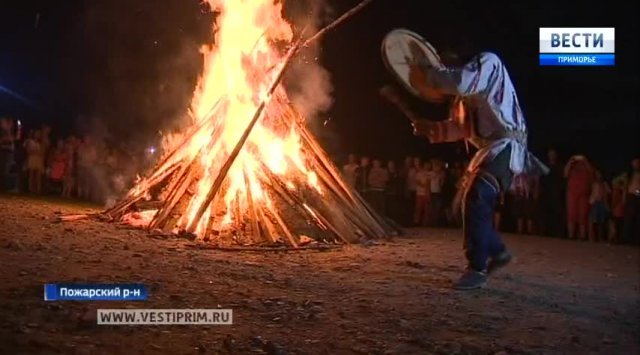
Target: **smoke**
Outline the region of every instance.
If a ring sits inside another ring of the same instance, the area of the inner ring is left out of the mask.
[[[324,149],[332,155],[341,151],[340,137],[331,129],[331,118],[326,114],[334,102],[331,74],[322,65],[321,58],[322,54],[321,39],[312,43],[306,48],[301,51],[286,73],[284,82],[289,98],[298,111],[306,118],[307,125],[321,143]],[[305,31],[304,36],[308,38],[335,19],[335,12],[326,0],[307,0],[303,1],[290,1],[286,3],[285,12],[285,17],[291,21],[294,27],[294,34],[299,33],[304,27]]]
[[[297,59],[289,69],[285,78],[285,84],[290,99],[297,109],[310,121],[317,122],[318,116],[326,112],[333,105],[331,75],[320,63],[321,50],[320,42],[316,41],[300,53]],[[308,0],[287,3],[286,14],[292,21],[295,30],[306,29],[305,36],[307,37],[315,33],[327,22],[333,12],[330,6],[323,0]]]
[[[106,169],[104,163],[97,164],[93,174],[96,189],[101,196],[119,195],[120,191],[113,179],[131,181],[137,173],[142,175],[148,164],[146,152],[152,147],[159,147],[161,137],[159,133],[175,130],[186,123],[187,112],[198,77],[202,69],[202,57],[199,51],[200,47],[209,41],[213,14],[208,11],[198,1],[166,0],[160,6],[156,0],[139,0],[134,3],[127,0],[96,0],[79,4],[77,19],[70,27],[66,42],[66,59],[61,69],[63,77],[67,78],[69,90],[73,98],[73,106],[76,111],[75,134],[79,136],[90,136],[100,149],[103,162],[111,154],[118,155],[119,169]]]

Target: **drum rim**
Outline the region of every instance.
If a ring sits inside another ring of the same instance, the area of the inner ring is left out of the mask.
[[[386,45],[391,37],[399,34],[402,35],[407,36],[416,40],[428,50],[436,57],[441,68],[445,68],[441,61],[440,57],[434,47],[420,35],[410,30],[403,28],[398,29],[395,29],[386,34],[381,45],[381,52],[384,64],[397,80],[411,93],[416,96],[422,98],[419,92],[399,75],[399,73],[395,70],[394,66],[389,63],[389,57],[387,54]]]

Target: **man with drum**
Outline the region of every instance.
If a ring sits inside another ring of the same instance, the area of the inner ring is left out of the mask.
[[[421,37],[406,30],[395,30],[384,39],[383,53],[387,66],[410,91],[422,98],[435,103],[450,102],[450,117],[443,121],[426,120],[414,114],[392,89],[386,88],[381,92],[411,119],[415,134],[425,136],[433,143],[451,142],[464,140],[478,149],[469,165],[461,198],[464,226],[464,246],[467,263],[466,271],[453,287],[462,290],[481,288],[486,284],[488,275],[497,269],[508,264],[512,258],[493,225],[493,218],[496,202],[501,192],[508,189],[515,175],[525,172],[540,174],[546,173],[547,168],[527,151],[527,127],[512,82],[504,65],[498,56],[489,52],[480,53],[465,64],[445,66],[433,48]],[[397,60],[400,55],[405,60]]]

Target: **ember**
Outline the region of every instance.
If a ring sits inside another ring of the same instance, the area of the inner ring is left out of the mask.
[[[292,28],[282,17],[282,2],[270,0],[207,0],[212,9],[219,13],[214,25],[214,45],[203,48],[205,61],[204,72],[195,90],[191,107],[192,126],[179,137],[171,137],[164,149],[166,153],[152,172],[133,187],[125,198],[106,212],[110,217],[126,221],[134,221],[147,227],[177,233],[184,231],[219,244],[281,243],[296,247],[309,236],[321,241],[349,243],[363,237],[378,238],[394,233],[394,229],[370,208],[342,179],[338,171],[304,124],[304,120],[290,103],[280,82],[287,65],[300,48],[302,41],[294,38]],[[138,212],[136,206],[159,187],[161,206],[158,210]],[[282,52],[283,43],[288,45],[288,51]]]

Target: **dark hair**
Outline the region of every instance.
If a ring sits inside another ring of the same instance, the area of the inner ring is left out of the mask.
[[[469,41],[464,41],[454,45],[450,45],[443,47],[439,54],[443,63],[447,66],[461,66],[469,62],[473,57],[477,55],[480,51],[475,48]]]

